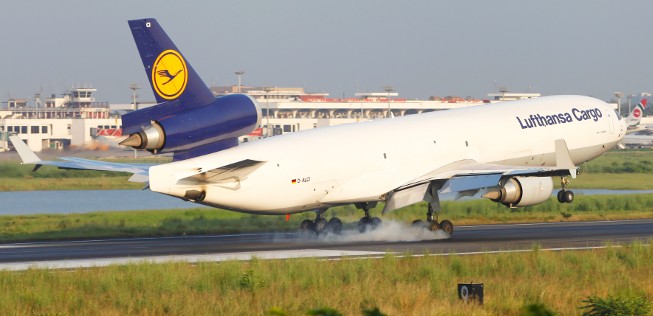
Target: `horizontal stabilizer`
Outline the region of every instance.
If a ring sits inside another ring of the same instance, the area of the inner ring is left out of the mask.
[[[240,181],[245,180],[247,176],[265,163],[264,161],[259,161],[246,159],[234,163],[217,168],[207,171],[201,171],[201,173],[179,180],[182,181],[189,181],[203,183],[218,183],[228,181]]]

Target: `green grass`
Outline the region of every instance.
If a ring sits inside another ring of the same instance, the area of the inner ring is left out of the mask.
[[[613,150],[606,153],[600,157],[586,163],[581,166],[581,171],[588,173],[638,173],[653,174],[653,151],[649,149],[643,150]]]
[[[251,215],[210,208],[199,208],[187,210],[101,212],[82,214],[66,214],[11,216],[0,216],[0,242],[31,240],[78,239],[106,237],[168,236],[270,231],[296,231],[301,221],[308,218],[313,219],[315,215],[311,212],[294,214],[287,223],[284,216]],[[539,205],[525,208],[511,209],[487,200],[444,202],[440,219],[451,219],[456,225],[502,223],[548,222],[594,220],[607,220],[649,218],[653,217],[653,195],[629,195],[625,196],[578,196],[573,204],[561,204],[553,199]],[[396,220],[409,223],[416,219],[425,219],[426,204],[420,203],[382,216],[383,220]],[[338,216],[343,220],[346,228],[354,229],[356,221],[362,216],[362,212],[351,206],[331,208],[326,214],[327,217]],[[371,211],[373,216],[380,216],[382,204]]]
[[[537,304],[561,315],[578,315],[588,297],[639,297],[650,302],[653,298],[653,245],[634,244],[629,246],[594,250],[557,252],[541,251],[536,245],[531,252],[456,256],[426,256],[403,258],[388,254],[380,259],[358,259],[337,261],[312,258],[305,259],[233,261],[218,263],[207,262],[195,264],[177,263],[155,264],[145,263],[85,269],[53,270],[30,270],[19,272],[0,271],[0,314],[5,315],[165,315],[271,315],[269,311],[284,312],[290,315],[306,315],[307,311],[323,308],[331,308],[345,315],[362,315],[361,311],[376,308],[388,315],[519,315],[527,305]],[[459,300],[456,293],[456,284],[472,282],[484,283],[484,305],[466,304]]]
[[[83,178],[85,177],[76,178],[34,178],[30,179],[26,178],[0,178],[0,191],[27,191],[50,190],[107,190],[142,189],[146,185],[142,183],[128,182],[129,176],[125,176],[123,173],[118,176],[95,177]]]
[[[635,173],[581,173],[577,178],[572,181],[569,187],[571,190],[576,189],[602,189],[625,190],[653,190],[653,174]],[[559,178],[553,178],[555,184],[559,184]]]

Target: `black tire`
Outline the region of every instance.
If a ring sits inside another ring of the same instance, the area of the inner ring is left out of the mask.
[[[573,192],[569,190],[565,191],[564,191],[563,195],[563,199],[565,203],[571,203],[573,202],[575,197]]]
[[[442,220],[444,221],[440,222],[440,229],[441,229],[450,235],[452,235],[454,230],[454,226],[452,222],[448,220]]]
[[[371,222],[371,219],[364,217],[360,219],[357,225],[358,225],[358,229],[360,233],[363,233],[368,230],[369,226]]]
[[[375,217],[371,218],[371,227],[372,229],[376,229],[382,225],[382,220],[378,217]]]
[[[303,221],[302,221],[300,225],[300,232],[305,234],[311,232],[309,233],[313,233],[315,232],[314,228],[314,224],[312,220],[307,219]]]
[[[325,229],[327,225],[327,221],[323,218],[320,218],[315,220],[313,226],[314,224],[313,229],[315,232],[315,233],[319,235],[320,233],[324,232]]]
[[[559,203],[565,203],[563,196],[563,193],[566,191],[561,190],[559,191],[558,191],[557,195],[557,199]]]
[[[426,228],[431,231],[435,231],[441,228],[438,222],[434,220],[435,221],[432,221],[428,222]]]
[[[334,234],[340,234],[342,230],[342,221],[338,218],[336,217],[332,217],[327,224],[327,231]]]

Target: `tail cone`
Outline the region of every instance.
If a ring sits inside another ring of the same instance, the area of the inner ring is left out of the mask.
[[[120,145],[129,146],[136,148],[138,148],[142,146],[143,142],[141,135],[137,133],[133,133],[135,134],[132,134],[126,139],[119,143]]]

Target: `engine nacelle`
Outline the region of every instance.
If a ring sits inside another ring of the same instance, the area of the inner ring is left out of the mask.
[[[204,151],[211,150],[215,151],[227,148],[237,143],[237,137],[250,133],[260,124],[261,112],[257,102],[251,97],[241,94],[235,94],[218,98],[213,102],[205,106],[186,109],[179,109],[171,113],[167,113],[152,120],[149,126],[145,126],[139,131],[133,133],[120,144],[133,147],[137,149],[144,149],[157,153],[173,152],[177,158],[177,153],[191,151],[198,148]],[[185,154],[186,158],[205,153],[204,152],[189,155]]]
[[[545,202],[551,195],[553,191],[553,180],[549,177],[514,177],[502,180],[498,189],[489,191],[483,197],[488,198],[496,202],[499,202],[509,207],[521,207],[534,205]]]

